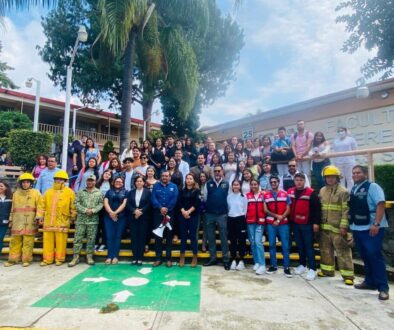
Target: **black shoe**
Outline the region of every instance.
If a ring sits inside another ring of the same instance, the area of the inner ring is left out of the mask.
[[[285,268],[284,271],[284,275],[289,278],[292,278],[293,276],[291,272],[290,268]]]
[[[137,261],[136,265],[138,266],[142,266],[143,262],[142,264],[142,261]]]
[[[202,265],[205,267],[207,267],[217,265],[217,260],[210,260],[206,263]]]
[[[361,283],[357,284],[354,285],[355,289],[364,290],[373,290],[373,291],[377,289],[375,288],[374,287],[369,285],[364,282]]]
[[[387,300],[389,299],[389,295],[388,291],[380,291],[379,294],[378,299],[381,300]]]
[[[229,262],[225,262],[224,264],[224,268],[227,272],[228,271],[230,270],[230,266],[231,266]]]
[[[276,268],[278,267],[274,267],[270,266],[266,272],[267,274],[271,274],[276,273],[278,269]]]
[[[135,260],[131,262],[132,267],[133,266],[137,265],[137,261]]]

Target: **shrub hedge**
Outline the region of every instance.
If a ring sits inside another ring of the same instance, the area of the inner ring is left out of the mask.
[[[33,132],[29,130],[14,130],[8,133],[8,150],[12,159],[14,165],[21,166],[28,170],[32,169],[35,164],[37,155],[42,154],[48,154],[50,151],[53,138],[50,133],[40,132]]]

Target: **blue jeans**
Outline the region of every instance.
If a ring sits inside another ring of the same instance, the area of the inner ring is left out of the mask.
[[[274,226],[268,223],[267,229],[269,241],[270,263],[271,266],[277,268],[276,249],[276,238],[278,234],[281,241],[282,246],[283,262],[284,268],[290,267],[290,261],[289,254],[290,256],[289,241],[289,225],[286,224],[282,225]]]
[[[369,230],[359,231],[353,231],[353,236],[359,253],[364,263],[365,273],[365,283],[370,286],[374,287],[380,291],[388,291],[389,289],[386,268],[385,261],[382,252],[382,246],[385,229],[380,227],[378,234],[373,237],[369,235]]]
[[[297,248],[299,255],[299,261],[301,265],[305,267],[307,263],[308,258],[308,268],[316,271],[315,252],[313,245],[313,239],[314,237],[312,224],[292,224],[291,227],[296,242]]]
[[[114,258],[118,258],[119,254],[122,236],[126,223],[126,219],[123,217],[119,217],[117,221],[113,221],[107,214],[104,217],[105,230],[107,238],[107,245],[108,249],[107,258],[113,259]]]
[[[3,247],[3,241],[6,233],[9,227],[7,226],[0,226],[0,253],[1,255],[1,251]]]
[[[265,261],[264,248],[262,243],[262,239],[264,231],[264,225],[253,224],[247,224],[248,238],[250,242],[253,258],[255,263],[257,263],[262,266],[265,266]]]
[[[228,251],[229,253],[227,230],[227,214],[220,214],[206,213],[206,221],[207,231],[208,245],[210,256],[210,261],[215,261],[217,257],[216,256],[216,233],[215,235],[216,224],[218,227],[220,240],[221,242],[222,255],[223,263],[229,263],[229,258]]]

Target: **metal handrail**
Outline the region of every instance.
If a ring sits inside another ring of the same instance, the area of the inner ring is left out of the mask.
[[[368,176],[371,181],[375,181],[373,155],[379,153],[394,152],[394,145],[389,147],[382,147],[366,149],[361,149],[352,151],[338,152],[323,154],[316,156],[315,158],[319,159],[334,158],[348,156],[367,155],[368,171]],[[288,163],[288,161],[277,161],[271,163],[277,164],[281,164]],[[302,160],[312,160],[312,157],[308,155],[308,156],[302,158]]]

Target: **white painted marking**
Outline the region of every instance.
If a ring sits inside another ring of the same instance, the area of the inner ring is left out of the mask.
[[[148,274],[152,272],[152,268],[148,267],[143,267],[145,268],[140,268],[142,269],[138,270],[139,273],[144,275]]]
[[[161,284],[168,286],[174,287],[175,286],[190,286],[190,282],[188,281],[183,281],[171,280],[173,281],[164,282]]]
[[[114,296],[114,297],[112,301],[115,302],[120,302],[118,303],[126,302],[128,298],[129,297],[134,295],[130,292],[131,291],[125,290],[123,291],[118,292],[112,295]]]
[[[122,281],[122,284],[128,286],[140,286],[145,285],[150,282],[149,281],[148,279],[139,277],[131,277]]]
[[[110,280],[104,277],[99,277],[97,278],[84,278],[83,281],[86,282],[92,282],[97,283],[102,282]]]

